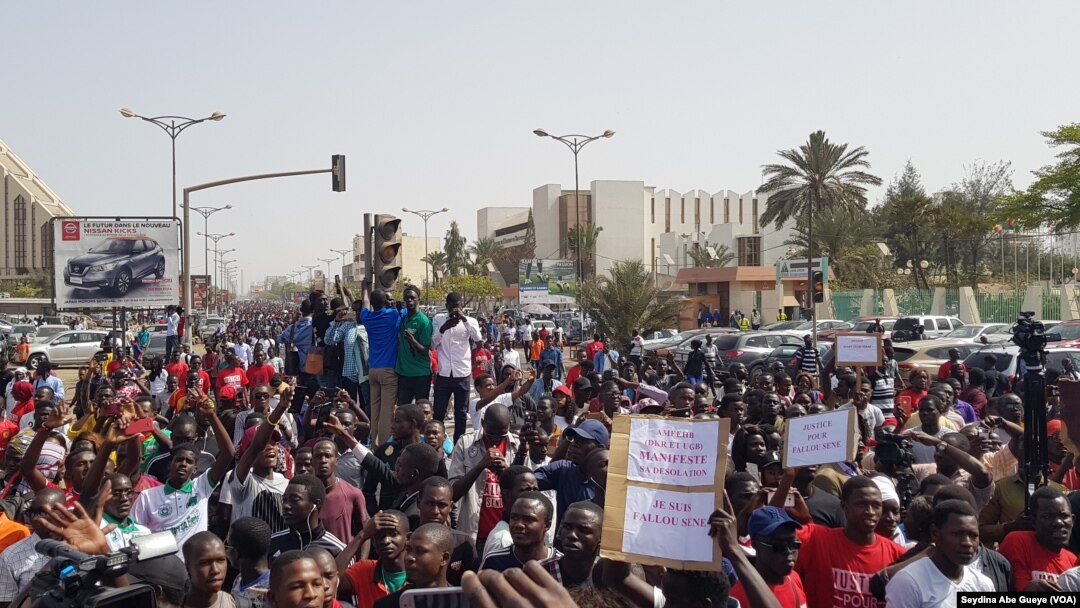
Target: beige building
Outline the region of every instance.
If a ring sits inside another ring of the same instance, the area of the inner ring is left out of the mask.
[[[0,188],[0,236],[0,279],[18,279],[32,274],[51,272],[53,251],[52,244],[51,219],[55,217],[70,217],[75,213],[0,139],[0,174],[3,178]]]
[[[424,237],[410,235],[402,233],[402,245],[400,250],[402,271],[400,276],[400,280],[406,280],[410,283],[422,286],[425,280],[426,265],[423,260],[426,255]],[[352,263],[346,264],[343,270],[343,277],[347,277],[349,281],[359,283],[363,278],[368,268],[368,263],[365,246],[365,238],[358,234],[353,237],[353,256]],[[428,237],[427,242],[427,252],[442,251],[442,240],[437,237]],[[399,280],[399,286],[403,284]]]
[[[497,244],[503,247],[512,247],[524,244],[527,238],[528,228],[528,221],[531,210],[529,207],[485,207],[477,211],[477,232],[478,238],[493,238]]]

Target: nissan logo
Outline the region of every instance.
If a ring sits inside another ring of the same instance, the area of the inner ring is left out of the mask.
[[[67,234],[74,234],[78,229],[76,224],[70,222],[66,222],[63,226],[63,231]]]

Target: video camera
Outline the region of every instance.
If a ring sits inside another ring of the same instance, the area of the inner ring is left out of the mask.
[[[62,541],[48,539],[39,541],[35,546],[36,551],[51,558],[47,565],[32,580],[31,585],[10,605],[19,606],[27,599],[31,608],[95,608],[119,606],[126,608],[154,608],[156,604],[154,588],[145,584],[136,584],[118,588],[108,586],[104,583],[127,573],[131,564],[176,553],[178,549],[173,532],[161,532],[130,540],[132,545],[108,555],[89,555],[74,549]]]
[[[918,482],[912,467],[914,460],[912,450],[914,442],[902,435],[883,431],[878,431],[875,435],[876,442],[875,451],[875,459],[879,464],[888,466],[892,471],[881,471],[887,473],[896,480],[896,488],[902,508],[906,509],[911,503],[917,494]]]

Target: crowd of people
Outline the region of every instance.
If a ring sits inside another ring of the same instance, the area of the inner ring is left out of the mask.
[[[42,539],[60,540],[89,555],[115,552],[152,533],[171,531],[181,551],[135,565],[123,581],[149,584],[162,606],[394,607],[410,589],[465,594],[473,606],[871,607],[955,606],[957,591],[1080,591],[1080,534],[1073,535],[1072,507],[1080,498],[1080,479],[1062,437],[1061,403],[1054,383],[1048,391],[1049,480],[1029,497],[1023,445],[1023,379],[1000,378],[991,360],[985,369],[912,370],[902,378],[888,348],[882,364],[860,376],[843,367],[827,374],[809,337],[788,368],[781,363],[751,378],[744,366],[724,364],[710,337],[695,343],[684,365],[646,353],[635,331],[624,357],[613,339],[598,334],[564,356],[553,335],[492,329],[463,313],[461,296],[450,293],[444,311],[431,317],[419,310],[419,290],[406,285],[399,303],[383,290],[316,292],[294,309],[259,301],[238,303],[201,349],[184,348],[177,310],[167,310],[168,355],[139,361],[108,345],[80,370],[77,385],[67,388],[46,364],[30,374],[1,360],[0,390],[6,397],[0,440],[5,457],[0,506],[0,608],[22,598],[50,558],[34,550]],[[720,504],[702,531],[725,555],[722,572],[668,569],[601,558],[611,425],[616,416],[632,413],[730,422],[728,470]],[[860,448],[854,461],[784,469],[785,431],[790,418],[850,408],[858,413]]]

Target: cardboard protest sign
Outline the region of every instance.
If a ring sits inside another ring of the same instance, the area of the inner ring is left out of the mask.
[[[852,333],[839,333],[835,335],[836,366],[876,366],[881,365],[882,357],[882,334]]]
[[[855,458],[859,437],[856,408],[850,408],[788,419],[783,460],[783,467],[798,467],[850,461]]]
[[[601,553],[604,558],[679,569],[719,571],[722,567],[722,555],[714,539],[708,536],[708,518],[722,504],[730,421],[726,419],[698,420],[639,415],[617,415],[613,421]]]

